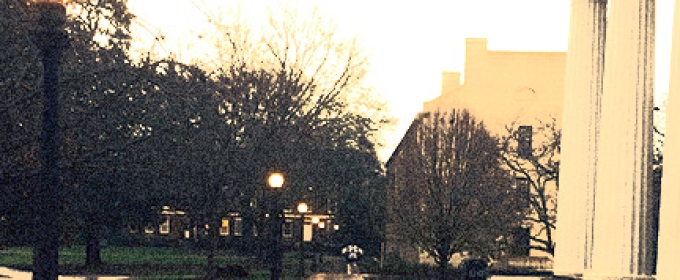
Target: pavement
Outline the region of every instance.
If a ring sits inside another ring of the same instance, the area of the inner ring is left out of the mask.
[[[346,274],[336,274],[320,273],[311,276],[307,280],[349,280],[378,279],[391,279],[389,278],[382,278],[374,275],[366,274],[354,274],[350,275]],[[492,280],[540,280],[544,278],[535,276],[492,276],[487,279]]]
[[[306,279],[311,280],[360,280],[364,279],[371,280],[386,279],[403,280],[407,278],[399,277],[382,276],[360,273],[357,265],[351,266],[347,266],[346,262],[343,259],[340,258],[336,259],[327,259],[324,266],[327,268],[326,272],[315,274]],[[492,276],[487,279],[490,280],[541,280],[545,278],[538,276]],[[349,271],[353,274],[341,273],[336,273],[341,271],[345,272]]]
[[[352,279],[356,280],[365,279],[403,279],[401,278],[391,278],[388,276],[381,277],[376,275],[366,274],[361,274],[357,267],[348,267],[346,261],[341,257],[326,256],[324,259],[324,263],[321,267],[323,268],[323,272],[315,274],[306,279],[311,280],[345,280]],[[535,276],[503,276],[499,275],[489,277],[488,280],[540,280],[545,279],[545,277]],[[351,275],[346,273],[349,270],[353,272]],[[344,273],[337,273],[342,272]]]
[[[492,276],[488,279],[495,280],[539,280],[544,279],[543,277],[535,276]]]
[[[5,267],[0,267],[0,279],[4,280],[5,279],[14,279],[25,280],[32,279],[32,272],[22,271],[16,270]],[[128,279],[127,277],[113,276],[59,276],[58,280],[119,280]]]
[[[309,277],[308,280],[352,280],[375,279],[381,279],[381,277],[374,275],[357,273],[351,274],[344,274],[325,272],[327,273],[318,273]],[[32,273],[30,272],[16,270],[5,267],[0,267],[0,280],[9,279],[27,280],[32,278]],[[129,279],[128,277],[118,276],[59,276],[58,280],[118,280]],[[541,277],[531,276],[491,276],[488,280],[541,280]],[[338,269],[335,265],[331,265],[332,269]],[[334,263],[332,261],[326,264]],[[384,279],[390,279],[389,278],[382,278]]]
[[[311,280],[360,280],[364,279],[371,280],[385,279],[402,280],[407,279],[402,277],[388,276],[382,276],[360,273],[358,266],[348,266],[343,258],[332,258],[330,257],[325,260],[324,267],[326,268],[325,272],[315,274],[306,279]],[[546,278],[537,276],[492,276],[487,279],[490,280],[541,280]],[[350,272],[353,274],[348,274],[345,272]],[[337,273],[342,272],[344,273]]]

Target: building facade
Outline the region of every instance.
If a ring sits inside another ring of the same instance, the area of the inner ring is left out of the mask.
[[[466,46],[464,77],[458,72],[442,72],[441,96],[424,103],[422,112],[416,117],[386,164],[388,179],[388,194],[397,192],[402,188],[418,187],[420,179],[416,173],[409,176],[400,176],[400,162],[405,160],[402,150],[413,144],[415,131],[423,115],[436,112],[449,112],[453,109],[466,109],[477,119],[482,121],[492,134],[500,136],[508,134],[508,129],[520,127],[527,128],[554,121],[556,129],[560,129],[564,88],[566,52],[525,52],[488,50],[486,38],[467,38]],[[414,262],[428,262],[427,258],[416,249],[408,245],[398,239],[399,225],[387,223],[386,251],[407,261]],[[539,227],[529,227],[524,230],[518,230],[518,236],[513,239],[525,244],[514,251],[516,255],[547,257],[550,255],[536,250],[529,250],[529,239],[521,236],[523,232],[534,235],[540,235]],[[556,187],[553,183],[550,187],[551,195],[556,195]]]
[[[466,108],[478,119],[482,120],[490,131],[499,135],[506,132],[505,127],[511,123],[526,124],[533,124],[537,119],[542,120],[554,118],[560,123],[562,110],[566,56],[566,52],[529,52],[489,50],[487,38],[467,38],[466,45],[464,77],[464,83],[461,82],[461,72],[443,72],[442,78],[441,96],[424,103],[423,112],[448,111],[453,108]]]

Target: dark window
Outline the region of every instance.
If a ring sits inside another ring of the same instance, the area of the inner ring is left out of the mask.
[[[532,156],[533,149],[532,146],[532,126],[519,126],[518,131],[518,153],[521,158],[528,158]]]
[[[511,255],[516,257],[523,256],[529,256],[530,252],[530,228],[519,227],[515,230],[513,238],[513,242],[511,246]]]
[[[238,217],[235,217],[233,221],[233,235],[237,236],[241,236],[243,233],[243,223],[242,218]]]
[[[292,231],[293,229],[293,222],[288,220],[281,226],[283,227],[282,232],[284,237],[288,238],[292,237],[293,233]]]
[[[517,190],[520,196],[523,201],[523,203],[526,207],[530,207],[530,194],[531,194],[529,178],[519,177],[515,179],[516,181]]]

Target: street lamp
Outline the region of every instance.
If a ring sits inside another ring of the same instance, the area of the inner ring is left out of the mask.
[[[297,209],[301,216],[301,220],[300,243],[300,258],[298,276],[300,277],[304,277],[305,273],[305,267],[304,260],[305,262],[304,240],[304,234],[305,218],[304,214],[308,211],[308,207],[306,203],[302,202],[298,204]]]
[[[298,212],[304,215],[308,210],[308,205],[306,203],[302,202],[298,204],[297,208]]]
[[[283,255],[281,247],[282,245],[282,210],[279,202],[281,193],[280,191],[285,183],[285,179],[282,173],[278,172],[272,172],[268,178],[268,184],[273,193],[272,198],[273,198],[272,205],[273,208],[270,223],[270,238],[272,245],[270,259],[272,262],[270,269],[270,280],[280,280],[283,269]]]
[[[282,173],[278,172],[274,172],[269,175],[268,181],[269,185],[272,189],[278,189],[282,188],[283,184],[285,183],[285,179]]]
[[[311,270],[315,272],[319,271],[318,270],[318,266],[320,261],[320,243],[321,241],[319,237],[320,237],[322,233],[321,230],[323,230],[325,226],[324,222],[320,220],[320,218],[316,216],[312,218],[313,227],[313,231],[312,242],[314,245],[315,254],[314,261],[312,264],[313,266]]]
[[[67,46],[68,40],[63,28],[66,21],[66,10],[63,1],[33,0],[33,4],[38,14],[37,21],[38,27],[32,34],[32,40],[41,52],[43,67],[43,122],[40,143],[42,169],[41,174],[41,182],[35,191],[34,202],[36,209],[36,223],[37,235],[34,244],[33,266],[34,268],[33,279],[57,280],[58,276],[58,256],[60,228],[59,206],[60,176],[58,167],[61,156],[60,148],[59,107],[58,88],[60,61],[63,49]]]

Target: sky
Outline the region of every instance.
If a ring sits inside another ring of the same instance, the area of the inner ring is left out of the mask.
[[[385,1],[353,0],[278,0],[128,0],[129,7],[138,18],[139,35],[151,38],[162,32],[166,39],[163,44],[154,46],[183,59],[189,59],[201,45],[198,35],[209,26],[202,9],[207,9],[214,13],[224,10],[240,8],[243,16],[255,19],[266,19],[268,6],[284,3],[303,8],[317,6],[323,15],[337,24],[340,31],[349,36],[356,36],[371,56],[367,82],[388,101],[388,109],[397,122],[394,128],[382,132],[386,143],[378,150],[381,160],[387,160],[416,114],[421,110],[423,102],[435,98],[440,94],[441,71],[463,71],[465,38],[487,38],[489,50],[530,51],[566,51],[568,42],[570,0],[432,0],[410,1],[403,0]],[[673,7],[673,0],[657,0],[655,91],[657,95],[667,92]]]

